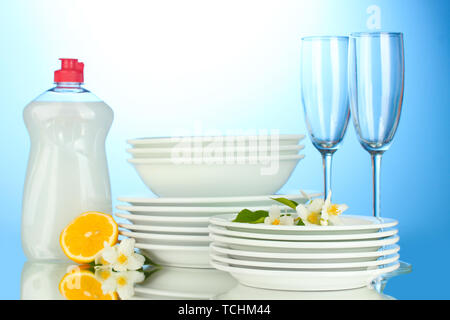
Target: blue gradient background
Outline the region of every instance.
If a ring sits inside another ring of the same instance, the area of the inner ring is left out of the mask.
[[[115,110],[115,118],[107,143],[113,196],[147,192],[132,168],[126,163],[125,140],[133,137],[171,134],[176,130],[202,126],[204,134],[211,129],[279,129],[285,133],[306,133],[299,93],[299,53],[301,36],[309,34],[342,34],[366,30],[367,6],[374,4],[381,8],[381,30],[404,32],[406,60],[406,81],[403,112],[394,143],[384,157],[382,168],[382,216],[400,219],[401,259],[413,263],[414,273],[392,279],[385,291],[398,299],[448,299],[450,282],[446,269],[449,259],[450,232],[448,143],[449,139],[449,1],[427,0],[232,1],[49,1],[0,1],[0,102],[2,112],[0,142],[5,154],[0,158],[1,196],[3,209],[0,215],[1,274],[0,299],[19,299],[20,272],[25,259],[21,249],[20,235],[21,199],[30,139],[23,124],[22,111],[26,104],[53,84],[53,71],[59,67],[58,57],[75,57],[84,62],[86,87],[105,100]],[[360,147],[351,124],[342,146],[335,156],[333,175],[334,199],[348,204],[352,214],[371,215],[371,171],[369,155]],[[299,165],[284,189],[322,189],[321,158],[308,140],[305,160]]]

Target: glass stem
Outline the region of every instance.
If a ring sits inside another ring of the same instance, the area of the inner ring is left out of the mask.
[[[380,175],[381,165],[382,153],[372,153],[371,156],[372,164],[373,186],[373,216],[376,218],[380,218]]]
[[[323,151],[322,154],[323,163],[324,177],[324,199],[326,199],[331,188],[331,178],[332,160],[333,152],[325,151]]]

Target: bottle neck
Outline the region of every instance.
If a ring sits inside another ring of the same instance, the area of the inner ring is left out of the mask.
[[[59,88],[74,88],[72,89],[81,88],[82,83],[76,82],[56,82],[56,87]]]
[[[56,82],[56,87],[52,89],[54,90],[52,91],[59,92],[81,92],[86,91],[81,85],[83,84],[80,82]]]

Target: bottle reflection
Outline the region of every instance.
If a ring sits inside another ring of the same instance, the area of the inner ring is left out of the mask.
[[[65,298],[59,293],[59,283],[66,273],[70,264],[34,262],[27,261],[23,267],[21,277],[21,292],[20,296],[22,300],[61,300]]]

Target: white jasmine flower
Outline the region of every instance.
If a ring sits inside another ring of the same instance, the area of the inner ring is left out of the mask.
[[[284,215],[280,217],[280,225],[294,225],[294,217],[290,215]]]
[[[273,204],[269,210],[269,216],[265,218],[264,223],[266,224],[275,225],[279,225],[280,223],[281,210],[279,206]]]
[[[349,208],[346,204],[332,204],[331,201],[331,191],[330,191],[327,197],[327,198],[323,204],[321,210],[321,217],[320,221],[321,225],[328,225],[330,221],[332,225],[341,225],[342,223],[340,219],[339,220],[339,215]]]
[[[95,275],[96,279],[100,281],[102,283],[110,278],[113,274],[114,273],[111,267],[109,266],[98,266],[96,267],[95,268]]]
[[[108,278],[102,282],[102,289],[104,294],[116,292],[122,300],[126,300],[130,298],[134,295],[134,284],[141,282],[145,279],[143,272],[135,271],[124,271],[122,272],[112,272]]]
[[[294,223],[294,217],[285,213],[282,216],[280,207],[276,205],[272,205],[270,209],[269,210],[269,216],[265,218],[264,222],[265,224],[274,225],[293,225]]]
[[[107,264],[111,265],[112,269],[120,272],[130,270],[137,270],[141,268],[144,264],[145,260],[144,256],[136,253],[134,251],[135,240],[131,238],[127,238],[122,240],[118,246],[110,247],[106,247],[101,253],[101,257],[95,260],[104,260]]]
[[[305,204],[299,204],[296,208],[297,213],[305,225],[319,225],[321,216],[321,212],[324,201],[323,199],[319,198],[310,201],[309,204],[303,205]]]
[[[115,250],[115,248],[110,246],[109,243],[105,241],[104,244],[104,248],[99,252],[95,258],[95,265],[101,265],[106,266],[111,264],[103,258],[103,255],[110,256],[112,255]]]

